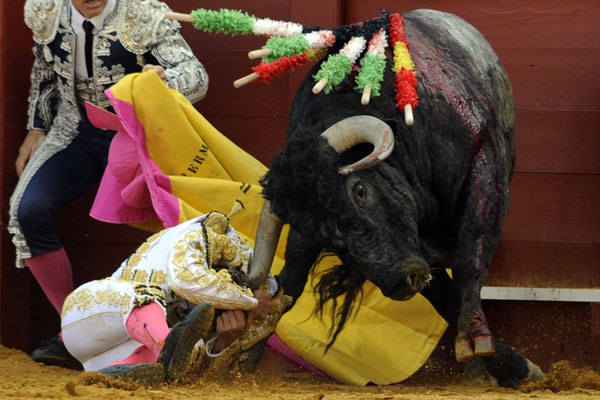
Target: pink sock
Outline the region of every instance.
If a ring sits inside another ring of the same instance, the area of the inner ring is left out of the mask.
[[[109,366],[121,364],[130,364],[149,363],[153,363],[157,361],[157,357],[156,354],[143,344],[135,350],[130,356],[122,360],[113,362]]]
[[[147,351],[139,348],[127,359],[141,357],[147,360],[141,362],[156,362],[165,342],[166,338],[170,332],[163,309],[157,303],[153,302],[141,307],[137,307],[133,310],[128,318],[126,325],[127,331],[132,338],[143,344]],[[142,351],[137,355],[135,354],[139,351]]]
[[[46,296],[60,315],[65,298],[73,291],[73,278],[71,265],[65,250],[61,247],[59,250],[34,256],[25,260],[27,265],[44,292]]]

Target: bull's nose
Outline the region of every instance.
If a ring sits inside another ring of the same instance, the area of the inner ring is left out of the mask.
[[[395,264],[393,268],[386,270],[388,274],[383,274],[374,282],[381,290],[384,295],[395,300],[404,301],[409,299],[422,290],[432,278],[429,267],[425,261],[419,257],[414,256],[403,260],[400,264]]]
[[[423,271],[415,271],[407,276],[407,283],[410,288],[415,292],[421,291],[432,278],[432,275]]]

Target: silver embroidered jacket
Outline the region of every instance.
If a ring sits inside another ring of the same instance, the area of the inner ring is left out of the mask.
[[[81,109],[82,102],[89,101],[103,108],[109,107],[110,103],[104,91],[129,73],[140,72],[145,64],[162,65],[166,71],[168,87],[179,91],[192,102],[202,99],[206,93],[208,85],[208,77],[205,70],[179,32],[180,24],[164,18],[164,13],[170,10],[166,4],[156,0],[117,0],[114,11],[105,19],[103,28],[96,34],[93,46],[93,76],[89,79],[80,78],[75,72],[75,62],[76,36],[71,26],[71,0],[27,0],[24,7],[26,24],[32,29],[35,43],[34,50],[35,59],[31,75],[27,129],[37,129],[47,131],[45,140],[28,163],[11,197],[9,213],[10,219],[8,228],[16,248],[17,267],[24,267],[23,259],[32,257],[17,219],[18,208],[24,191],[32,177],[42,164],[59,151],[65,148],[77,134],[77,127],[82,118]]]
[[[114,11],[107,18],[102,29],[95,37],[93,48],[93,76],[89,81],[77,77],[75,73],[74,53],[76,37],[70,24],[71,0],[28,0],[25,4],[25,22],[33,30],[35,59],[31,77],[32,85],[29,100],[28,129],[49,130],[57,114],[68,115],[72,123],[79,120],[78,100],[91,102],[106,109],[111,104],[103,91],[118,81],[126,74],[140,71],[145,64],[159,64],[166,68],[168,87],[179,91],[192,102],[202,99],[207,91],[208,79],[204,69],[180,34],[178,22],[164,19],[164,13],[169,10],[167,5],[156,0],[118,0]]]

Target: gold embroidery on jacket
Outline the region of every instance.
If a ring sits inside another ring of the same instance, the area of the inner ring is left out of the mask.
[[[133,278],[133,281],[139,283],[144,283],[148,281],[148,279],[149,275],[147,271],[143,270],[135,270]]]
[[[134,272],[133,268],[129,267],[125,267],[122,272],[120,279],[127,281],[131,281],[133,278]]]
[[[149,283],[157,285],[161,285],[161,286],[166,283],[167,277],[167,273],[161,270],[152,270],[151,275],[149,281]]]
[[[147,253],[156,243],[160,238],[165,231],[164,230],[150,236],[143,244],[139,246],[135,253],[130,256],[126,263],[128,267],[129,266],[135,267],[140,263],[142,259]]]
[[[243,288],[234,281],[229,271],[223,268],[218,271],[213,268],[218,265],[230,265],[234,263],[238,266],[249,260],[251,249],[237,234],[235,238],[213,231],[209,226],[204,226],[204,232],[199,229],[189,231],[178,240],[174,246],[170,257],[174,278],[191,287],[196,286],[202,288],[213,286],[226,298],[235,298],[238,293],[253,297],[252,291],[247,288]],[[226,302],[221,303],[212,297],[211,302],[216,307],[226,308]],[[206,253],[208,252],[211,265],[207,263]]]

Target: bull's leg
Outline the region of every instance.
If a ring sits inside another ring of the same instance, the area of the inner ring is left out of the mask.
[[[517,388],[525,380],[542,380],[544,376],[540,368],[510,346],[498,340],[495,340],[495,351],[492,355],[484,357],[477,357],[467,364],[467,375],[474,380],[484,376],[492,376],[501,387]],[[433,278],[425,289],[421,290],[422,295],[427,298],[437,311],[452,328],[456,329],[459,313],[461,306],[459,294],[454,282],[442,267],[432,265]]]
[[[475,343],[475,351],[476,355],[488,355],[493,353],[493,345],[491,346],[492,351],[483,351],[477,348],[477,344],[481,344],[481,339],[482,335],[486,335],[491,338],[491,334],[487,328],[487,324],[481,306],[479,298],[469,297],[467,300],[467,311],[470,318],[467,322],[461,320],[465,314],[465,299],[454,280],[450,278],[444,269],[434,267],[433,279],[429,283],[427,287],[421,291],[421,294],[429,300],[436,310],[446,321],[451,326],[457,329],[458,333],[455,347],[457,360],[460,362],[468,361],[475,356],[471,344],[470,339]],[[478,303],[479,307],[471,306]],[[469,331],[465,333],[465,326]],[[461,323],[463,329],[461,332]]]
[[[298,297],[302,294],[311,268],[317,259],[322,249],[313,241],[303,236],[296,230],[290,229],[287,241],[285,257],[285,265],[278,277],[279,281],[283,288],[284,294],[292,296],[294,304]]]
[[[491,332],[482,330],[482,326],[487,330],[487,324],[480,305],[480,301],[476,303],[472,297],[468,298],[468,303],[467,311],[474,314],[466,314],[476,318],[471,318],[467,323],[461,320],[464,314],[464,298],[454,280],[450,278],[444,269],[434,266],[433,271],[438,271],[433,273],[433,278],[429,283],[427,287],[421,291],[421,294],[429,300],[436,310],[446,321],[451,326],[457,329],[458,333],[455,347],[457,360],[460,362],[468,361],[475,356],[470,343],[466,338],[472,339],[476,344],[476,347],[481,334],[487,334],[491,339]],[[493,351],[478,352],[477,355],[488,355],[493,353]],[[479,308],[475,307],[471,307],[471,304],[479,304]],[[465,333],[464,326],[471,331]],[[463,330],[460,329],[462,322]],[[466,351],[470,353],[465,356]]]
[[[461,301],[461,309],[458,317],[457,326],[457,336],[455,340],[455,349],[457,362],[465,362],[470,360],[477,356],[485,356],[493,354],[494,350],[494,341],[481,305],[480,291],[487,274],[488,264],[477,265],[475,272],[465,271],[457,272],[453,270]]]
[[[424,289],[420,292],[432,305],[440,315],[451,326],[456,328],[461,304],[456,286],[444,268],[440,266],[431,266],[432,271],[432,278]]]
[[[469,361],[475,356],[484,356],[494,354],[494,340],[481,306],[480,292],[487,275],[489,266],[498,241],[503,221],[509,206],[507,174],[502,163],[491,150],[484,154],[483,150],[473,158],[472,170],[463,193],[465,199],[461,216],[458,220],[458,238],[452,260],[453,279],[456,283],[461,303],[457,326],[458,333],[455,343],[456,357],[459,362]]]

